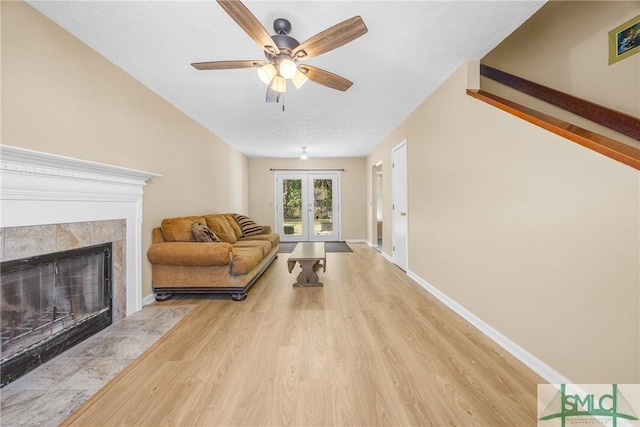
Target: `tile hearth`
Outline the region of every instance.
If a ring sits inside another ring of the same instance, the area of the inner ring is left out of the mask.
[[[157,306],[152,304],[117,323],[112,325],[24,376],[2,388],[0,392],[0,425],[7,427],[38,426],[57,426],[75,410],[174,326],[194,308],[190,305],[178,306]]]

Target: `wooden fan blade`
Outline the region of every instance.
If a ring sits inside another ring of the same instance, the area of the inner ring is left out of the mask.
[[[259,66],[266,64],[266,61],[256,60],[246,60],[244,61],[216,61],[204,62],[192,63],[191,65],[195,68],[199,70],[209,70],[232,69],[247,68],[251,68]]]
[[[342,91],[348,90],[354,83],[342,77],[327,71],[304,64],[299,66],[300,71],[304,73],[308,79],[316,83],[335,89]]]
[[[276,55],[280,53],[279,49],[267,31],[253,14],[249,10],[244,4],[237,0],[216,0],[220,5],[239,26],[257,43],[267,52]]]
[[[365,34],[368,30],[364,22],[360,16],[356,16],[331,27],[321,32],[307,40],[293,50],[292,55],[299,59],[314,57],[327,52],[343,45]]]

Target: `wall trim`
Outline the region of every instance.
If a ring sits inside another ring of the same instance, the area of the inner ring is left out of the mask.
[[[380,248],[376,245],[374,245],[370,242],[368,241],[364,242],[370,247],[380,253],[385,259],[391,263],[393,263],[393,260],[391,256],[390,256]]]
[[[155,297],[155,293],[151,293],[142,299],[142,305],[143,307],[151,304],[156,302]]]
[[[7,173],[17,173],[21,175],[49,176],[59,178],[65,178],[80,181],[101,182],[122,184],[137,187],[143,187],[149,179],[161,176],[157,174],[109,165],[30,150],[6,145],[1,145],[0,150],[3,159],[0,169]]]
[[[440,301],[475,327],[488,337],[547,381],[552,384],[566,384],[571,383],[571,381],[528,352],[511,340],[445,294],[408,269],[407,275]]]

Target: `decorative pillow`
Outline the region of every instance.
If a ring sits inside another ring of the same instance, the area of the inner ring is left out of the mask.
[[[249,236],[262,234],[262,227],[258,225],[255,221],[248,217],[243,215],[235,214],[234,217],[239,225],[242,231],[244,237]]]
[[[192,228],[193,233],[196,241],[201,242],[220,242],[220,240],[213,231],[204,224],[200,222],[194,222]]]

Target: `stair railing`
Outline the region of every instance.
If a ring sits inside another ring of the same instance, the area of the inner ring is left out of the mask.
[[[543,128],[604,155],[640,170],[640,149],[588,130],[482,90],[468,90],[467,94]],[[484,76],[570,112],[635,139],[640,140],[640,119],[547,87],[510,74],[485,65],[480,64],[480,74]]]

